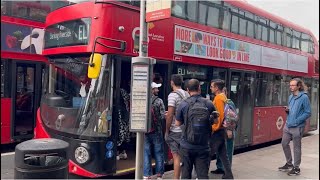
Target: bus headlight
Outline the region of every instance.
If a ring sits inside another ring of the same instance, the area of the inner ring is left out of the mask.
[[[90,157],[90,153],[89,153],[88,149],[82,146],[80,146],[76,148],[75,151],[75,157],[76,161],[80,164],[83,164],[89,161]]]

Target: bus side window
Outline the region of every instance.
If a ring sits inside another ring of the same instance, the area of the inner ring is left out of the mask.
[[[174,0],[173,2],[172,0],[172,14],[177,17],[185,18],[185,7],[184,9],[185,5],[185,1]]]

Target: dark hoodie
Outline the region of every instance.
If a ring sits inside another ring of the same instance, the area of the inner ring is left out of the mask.
[[[311,116],[311,111],[310,102],[306,92],[298,92],[300,93],[296,96],[293,95],[293,94],[289,96],[289,101],[288,105],[289,109],[289,113],[287,117],[286,126],[290,128],[299,127],[304,127],[307,119]]]

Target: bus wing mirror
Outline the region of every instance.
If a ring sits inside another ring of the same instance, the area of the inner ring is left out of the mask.
[[[89,60],[88,71],[88,78],[95,79],[97,79],[99,77],[102,61],[102,55],[98,53],[94,53],[92,54],[91,55]]]

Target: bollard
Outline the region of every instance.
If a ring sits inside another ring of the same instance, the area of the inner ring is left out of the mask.
[[[51,139],[46,138],[42,139],[35,139],[26,141],[21,143],[16,146],[15,151],[15,162],[14,179],[68,179],[68,163],[67,150],[69,146],[67,142],[57,139],[49,138]]]

